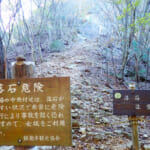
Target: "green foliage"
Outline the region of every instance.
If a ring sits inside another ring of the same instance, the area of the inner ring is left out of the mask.
[[[139,76],[144,77],[145,76],[147,71],[145,70],[147,69],[143,68],[138,71]]]
[[[128,26],[132,28],[136,26],[136,23],[133,23]]]
[[[150,48],[149,49],[145,49],[141,57],[141,59],[143,62],[147,62],[148,64],[150,64],[150,59],[149,56],[148,56],[150,52]],[[147,61],[148,61],[148,62]]]
[[[141,0],[136,0],[136,1],[131,4],[133,5],[129,4],[128,3],[127,7],[123,8],[123,13],[119,16],[117,16],[118,21],[119,20],[123,20],[125,17],[125,16],[127,12],[130,16],[131,15],[131,11],[136,8],[140,6],[141,2]],[[137,17],[137,18],[135,22],[135,23],[129,25],[129,27],[134,28],[132,27],[136,27],[136,25],[140,25],[139,26],[143,25],[144,27],[149,24],[150,24],[150,13],[146,13],[144,17],[139,17],[141,16]],[[121,1],[117,1],[116,4],[120,5],[122,1],[120,0]]]
[[[148,57],[147,53],[145,52],[144,52],[141,58],[143,61],[147,61]]]
[[[139,18],[137,21],[138,24],[140,25],[144,25],[145,23],[145,17],[141,17],[143,18]]]
[[[120,79],[122,79],[122,74],[120,72],[118,75],[117,73],[117,78]]]
[[[124,31],[126,29],[123,27],[122,26],[121,31]]]
[[[122,15],[118,16],[117,17],[118,21],[119,20],[125,19],[124,18],[127,12],[130,16],[132,11],[132,10],[136,8],[141,4],[141,0],[137,0],[131,4],[130,2],[124,9],[123,7],[123,11]],[[119,0],[114,2],[118,5],[122,4],[122,0]]]
[[[136,52],[139,50],[138,47],[138,42],[135,40],[133,40],[132,42],[132,46],[135,53]]]
[[[141,17],[137,18],[136,24],[140,26],[146,27],[144,26],[149,25],[150,25],[150,13],[146,13],[144,17]]]
[[[56,40],[52,42],[50,46],[50,49],[55,51],[59,51],[63,49],[64,47],[64,43],[63,42],[59,40]]]
[[[131,12],[132,8],[131,4],[128,4],[126,8],[123,9],[123,14],[125,15],[127,13]]]
[[[122,2],[122,0],[115,0],[116,5],[117,4],[121,4]]]
[[[123,14],[119,16],[117,16],[118,21],[119,20],[122,20],[124,18],[124,14]]]
[[[118,21],[119,20],[125,19],[124,18],[127,12],[128,13],[130,14],[132,10],[132,5],[130,4],[129,3],[127,7],[123,8],[123,12],[122,15],[118,16],[117,17]]]
[[[141,3],[141,0],[136,0],[136,1],[132,3],[134,4],[132,4],[134,8],[138,7]]]

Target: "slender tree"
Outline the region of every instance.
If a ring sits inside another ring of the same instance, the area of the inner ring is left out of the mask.
[[[1,32],[2,34],[1,29],[0,27],[0,79],[5,78],[5,56],[4,58],[5,54],[2,40],[2,36]],[[0,21],[1,19],[1,4],[2,0],[0,0]]]

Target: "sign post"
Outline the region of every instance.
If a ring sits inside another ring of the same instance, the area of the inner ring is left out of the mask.
[[[133,148],[135,150],[139,150],[139,142],[138,129],[138,120],[136,116],[132,116],[131,119],[131,123],[130,123],[132,127],[132,134]],[[130,120],[129,119],[129,121],[130,121]]]
[[[139,150],[139,142],[138,127],[138,118],[135,116],[131,116],[131,122],[132,130],[132,134],[133,148],[135,150]],[[131,90],[135,90],[135,85],[136,84],[132,83],[130,85],[129,83],[129,87]],[[128,118],[129,120],[130,122],[130,118]]]
[[[24,77],[27,78],[27,77],[29,78],[33,77],[34,73],[33,69],[34,65],[33,64],[31,65],[27,65],[25,62],[25,58],[21,57],[17,57],[16,59],[16,63],[15,63],[13,67],[12,65],[12,77],[17,79],[24,78]],[[15,150],[27,150],[31,147],[28,146],[15,146]],[[20,138],[20,142],[22,141]]]
[[[138,120],[137,116],[150,116],[150,90],[135,90],[135,88],[134,84],[130,84],[130,90],[114,90],[113,93],[113,114],[116,115],[126,115],[130,116],[129,119],[131,123],[132,129],[132,134],[133,146],[134,150],[139,150],[139,146],[138,129]]]

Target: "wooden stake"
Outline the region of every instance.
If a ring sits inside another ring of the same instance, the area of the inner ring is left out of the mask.
[[[136,116],[133,116],[131,117],[132,123],[131,122],[132,128],[132,134],[133,148],[135,150],[139,150],[139,143],[138,130],[138,120]]]
[[[29,77],[27,78],[33,77],[34,71],[33,73],[34,63],[32,62],[25,62],[25,58],[21,57],[17,57],[16,60],[17,60],[16,62],[12,64],[12,78],[20,79],[21,78],[25,78]],[[31,146],[15,146],[15,150],[27,150],[31,148]]]
[[[138,128],[138,118],[135,116],[131,116],[130,120],[131,120],[132,134],[133,148],[133,150],[139,150],[139,143]],[[129,83],[129,87],[131,90],[135,90],[135,85],[136,84],[132,83],[130,85]]]

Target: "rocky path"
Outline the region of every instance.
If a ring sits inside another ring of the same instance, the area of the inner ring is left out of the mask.
[[[131,139],[131,131],[128,120],[127,116],[123,117],[120,117],[112,115],[113,104],[112,101],[112,89],[125,89],[125,87],[115,82],[115,78],[113,76],[109,76],[109,84],[107,81],[106,62],[104,54],[97,44],[95,40],[86,40],[83,42],[77,42],[72,45],[69,49],[63,52],[59,53],[53,53],[49,55],[48,61],[41,64],[36,68],[36,77],[51,77],[55,75],[58,76],[70,76],[71,80],[71,85],[72,121],[72,128],[73,146],[68,148],[60,147],[60,149],[76,150],[80,149],[85,150],[126,150],[131,149],[132,142]],[[148,128],[145,122],[141,122],[139,128],[140,135],[140,139],[141,143],[150,141],[150,136],[147,132]],[[110,69],[112,69],[112,64],[109,64]]]
[[[97,45],[97,41],[93,40],[83,40],[85,41],[75,43],[65,51],[58,53],[52,53],[48,55],[47,61],[40,64],[36,66],[35,71],[35,76],[38,77],[69,76],[71,80],[71,98],[72,110],[71,108],[72,116],[72,129],[73,147],[35,147],[31,150],[48,150],[50,149],[67,150],[127,150],[131,149],[132,142],[131,139],[131,131],[128,120],[127,116],[122,117],[114,116],[112,113],[113,109],[112,94],[113,89],[125,89],[124,85],[121,85],[115,81],[115,77],[109,75],[109,79],[107,82],[106,60],[101,48]],[[144,122],[140,122],[139,126],[140,138],[140,142],[150,142],[150,133],[147,131],[149,130],[148,123]],[[109,64],[109,68],[112,69],[112,64]]]
[[[55,75],[58,76],[70,76],[71,80],[71,89],[72,117],[72,121],[73,131],[72,129],[73,137],[73,147],[69,148],[61,148],[64,149],[93,149],[114,149],[129,149],[131,146],[130,134],[130,129],[128,126],[128,122],[120,126],[120,122],[127,121],[127,118],[119,118],[112,115],[112,88],[125,88],[119,85],[108,84],[112,86],[110,87],[106,86],[106,78],[105,65],[103,61],[101,60],[102,56],[96,41],[87,41],[74,43],[71,48],[61,53],[53,53],[49,55],[48,61],[41,64],[36,68],[36,77],[51,77]],[[115,81],[114,77],[110,78],[110,83],[114,83]]]

